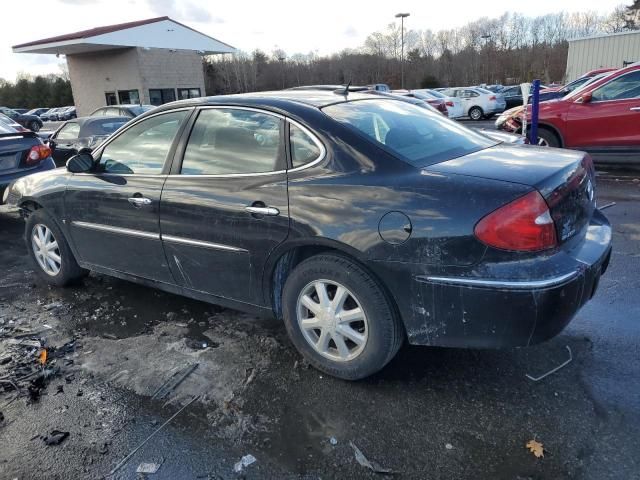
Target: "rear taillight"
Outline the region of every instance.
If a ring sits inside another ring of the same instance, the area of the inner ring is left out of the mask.
[[[490,101],[494,101],[496,100],[496,96],[494,95],[489,98]]]
[[[447,107],[453,107],[454,105],[455,104],[451,101],[446,101],[445,104]]]
[[[547,204],[541,195],[536,190],[505,205],[486,216],[475,225],[474,232],[477,238],[487,245],[500,249],[514,251],[539,251],[557,246],[556,229]]]
[[[44,145],[36,145],[31,148],[27,156],[26,161],[27,165],[32,165],[36,164],[45,159],[51,155],[51,150],[48,146]]]

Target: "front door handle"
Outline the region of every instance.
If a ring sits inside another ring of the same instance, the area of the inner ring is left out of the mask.
[[[152,200],[148,198],[144,197],[132,197],[128,198],[129,203],[133,205],[134,207],[139,208],[143,206],[150,205],[152,202]]]
[[[630,109],[631,111],[635,111],[640,112],[640,106],[636,107],[631,107]]]
[[[273,207],[267,207],[247,206],[244,210],[252,214],[271,216],[276,216],[280,214],[280,212],[277,208]]]

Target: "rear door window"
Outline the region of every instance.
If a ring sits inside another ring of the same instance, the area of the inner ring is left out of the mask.
[[[193,175],[221,175],[266,173],[285,169],[285,157],[283,143],[284,121],[273,115],[252,110],[224,108],[214,108],[201,111],[191,132],[183,158],[181,173]]]

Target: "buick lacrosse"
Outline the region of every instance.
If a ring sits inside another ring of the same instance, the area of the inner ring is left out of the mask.
[[[611,257],[611,226],[596,206],[594,168],[590,156],[576,151],[502,144],[427,109],[394,98],[347,91],[296,90],[192,99],[164,105],[127,123],[91,152],[80,152],[63,168],[18,179],[5,194],[6,202],[18,206],[26,219],[26,246],[42,278],[61,287],[95,271],[197,299],[282,319],[294,345],[311,364],[330,375],[351,380],[369,376],[389,363],[403,342],[422,345],[480,348],[530,345],[558,334],[593,295]]]

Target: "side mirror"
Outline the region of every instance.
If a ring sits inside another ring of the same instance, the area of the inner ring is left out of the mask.
[[[592,93],[590,92],[585,92],[580,98],[580,103],[587,103],[591,102],[592,98]]]
[[[72,173],[84,173],[90,171],[93,167],[94,163],[94,159],[91,153],[83,152],[73,156],[67,161],[66,166],[67,170]]]

